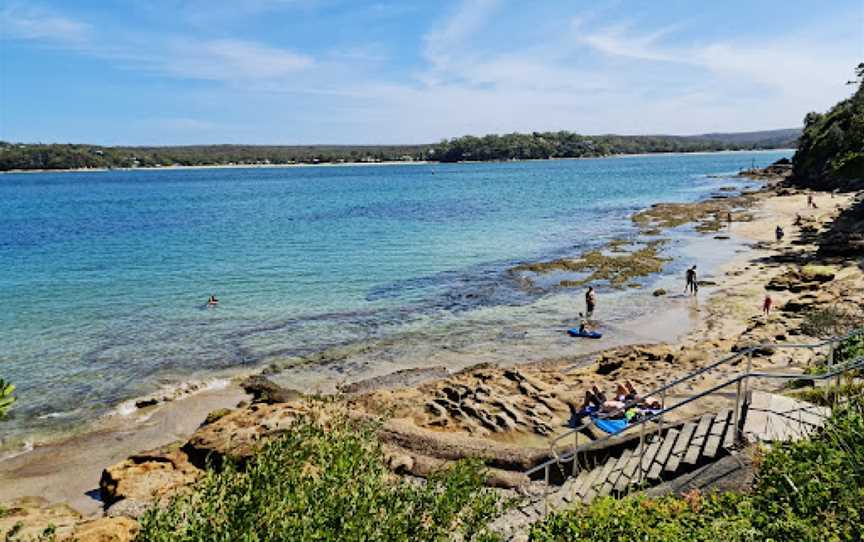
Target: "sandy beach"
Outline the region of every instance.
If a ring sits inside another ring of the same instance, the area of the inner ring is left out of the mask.
[[[677,293],[681,283],[669,284],[670,294],[656,296],[666,309],[631,323],[654,341],[634,339],[603,343],[577,356],[556,357],[537,352],[538,360],[475,365],[481,359],[466,359],[461,367],[404,366],[400,373],[359,372],[346,381],[345,374],[311,366],[299,368],[277,382],[289,381],[301,391],[345,392],[343,403],[360,416],[388,415],[387,431],[396,436],[386,444],[394,462],[402,462],[403,471],[421,474],[463,452],[500,458],[510,453],[511,463],[494,465],[503,478],[517,476],[522,461],[533,461],[548,451],[549,438],[567,431],[567,420],[587,388],[594,383],[607,388],[617,381],[631,380],[646,390],[687,373],[745,344],[763,341],[813,341],[795,334],[801,316],[781,309],[803,295],[786,290],[770,291],[776,309],[767,319],[759,314],[768,283],[784,275],[794,263],[776,257],[793,251],[802,262],[816,253],[817,245],[804,239],[795,219],[800,216],[806,225],[826,225],[853,202],[853,194],[814,193],[817,208],[807,209],[807,193],[769,188],[748,196],[748,206],[734,211],[741,219],[700,235],[698,250],[734,243],[736,253],[708,279],[697,298]],[[186,442],[183,459],[171,459],[166,481],[194,460],[194,451],[235,449],[252,437],[255,441],[284,426],[299,407],[274,404],[241,408],[201,428],[209,412],[246,404],[249,397],[234,380],[226,389],[206,391],[137,411],[125,420],[114,419],[95,430],[0,462],[0,503],[26,496],[41,496],[49,502],[66,504],[85,516],[98,517],[103,513],[104,483],[100,494],[100,477],[108,466],[119,464],[118,473],[131,468],[124,458],[143,451],[161,449],[134,463],[139,465],[174,452],[177,445]],[[812,303],[828,302],[864,288],[864,274],[854,265],[838,265],[835,278],[812,296]],[[755,368],[804,368],[808,355],[782,352],[753,359]],[[735,369],[730,367],[711,373],[687,388],[675,391],[682,396],[712,385]],[[451,412],[446,399],[451,393],[466,394],[474,408]],[[142,494],[113,496],[128,501],[165,494],[152,479]],[[778,224],[787,232],[782,242],[773,238]],[[498,414],[503,410],[517,420],[511,423]],[[147,475],[136,470],[131,476],[135,488],[135,480]],[[728,397],[716,396],[707,401],[726,402]],[[413,447],[418,439],[425,442],[422,449]]]

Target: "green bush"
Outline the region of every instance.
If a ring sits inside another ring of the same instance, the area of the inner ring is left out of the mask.
[[[9,410],[16,399],[13,395],[15,388],[16,387],[0,378],[0,420],[3,420],[6,416]]]
[[[858,395],[836,410],[822,432],[813,439],[775,446],[763,456],[753,491],[749,494],[691,495],[687,498],[670,496],[657,499],[634,497],[617,500],[610,498],[600,499],[588,506],[557,514],[534,526],[530,539],[544,542],[585,540],[619,542],[625,540],[656,541],[707,541],[722,540],[726,542],[774,540],[779,541],[833,541],[860,540],[864,524],[864,398]]]
[[[211,469],[190,493],[176,496],[166,508],[153,508],[144,516],[138,540],[151,542],[166,541],[314,541],[318,540],[415,541],[449,540],[456,532],[466,540],[491,540],[483,527],[497,512],[499,505],[496,495],[483,487],[483,466],[474,462],[460,463],[429,478],[428,483],[415,483],[393,476],[386,467],[372,427],[352,428],[346,420],[338,421],[326,429],[310,420],[299,420],[284,436],[265,445],[256,457],[243,467],[229,463],[219,473]]]

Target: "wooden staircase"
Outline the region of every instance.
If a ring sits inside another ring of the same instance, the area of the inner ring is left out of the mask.
[[[551,507],[560,507],[577,502],[589,503],[593,498],[611,495],[622,496],[634,488],[652,485],[673,477],[713,460],[734,444],[734,430],[731,410],[724,410],[717,414],[705,414],[696,421],[686,423],[676,428],[669,429],[663,434],[655,434],[635,448],[623,452],[620,456],[607,459],[605,463],[594,468],[582,470],[576,477],[568,478],[550,501]]]
[[[713,461],[728,453],[735,443],[734,417],[731,410],[723,410],[715,414],[705,414],[695,420],[673,426],[661,432],[653,432],[633,448],[629,448],[593,467],[580,470],[577,475],[566,478],[562,485],[544,498],[533,500],[493,522],[492,528],[507,540],[517,540],[523,537],[528,526],[553,511],[565,509],[580,503],[586,504],[599,497],[610,496],[622,496],[634,490],[644,488],[681,475]]]

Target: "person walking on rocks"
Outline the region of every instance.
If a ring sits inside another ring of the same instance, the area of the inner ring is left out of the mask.
[[[767,293],[763,302],[763,313],[767,319],[769,317],[770,313],[773,303],[773,299]]]
[[[596,298],[593,286],[589,286],[589,287],[585,295],[586,311],[586,317],[590,319],[593,315],[596,304]]]
[[[698,291],[698,287],[696,275],[696,265],[694,265],[686,271],[686,279],[685,292],[695,295]]]

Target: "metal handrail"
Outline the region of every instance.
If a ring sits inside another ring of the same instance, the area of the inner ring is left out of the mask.
[[[524,472],[528,476],[556,463],[566,462],[571,459],[575,460],[579,452],[590,446],[618,437],[624,432],[658,419],[666,413],[670,412],[729,386],[750,378],[773,378],[791,380],[799,379],[818,380],[825,380],[854,369],[864,368],[864,356],[839,364],[831,370],[815,375],[808,374],[748,373],[742,373],[730,379],[692,396],[686,398],[672,406],[659,412],[650,415],[628,426],[625,430],[579,446],[568,453],[560,455],[556,453],[556,457],[530,469]]]
[[[864,357],[845,362],[835,369],[833,365],[833,349],[835,345],[855,336],[864,334],[864,328],[853,331],[842,337],[833,337],[818,343],[806,344],[763,344],[750,347],[690,373],[668,384],[664,385],[643,396],[646,397],[663,394],[674,386],[690,380],[726,363],[744,356],[751,357],[754,352],[767,348],[800,348],[813,350],[826,346],[831,346],[829,357],[830,370],[818,375],[766,373],[752,373],[748,362],[747,371],[697,394],[686,398],[667,408],[664,404],[662,409],[629,425],[622,431],[582,445],[575,445],[569,453],[559,454],[555,446],[559,441],[592,425],[593,421],[586,423],[555,438],[550,442],[553,458],[526,471],[527,477],[546,468],[545,479],[549,478],[548,470],[552,465],[574,460],[574,473],[577,454],[585,449],[621,436],[625,432],[630,432],[637,427],[644,431],[645,424],[662,419],[664,415],[733,384],[746,383],[749,378],[763,378],[823,380],[864,365]],[[735,420],[736,427],[738,422],[738,410],[741,391],[739,386],[736,403]],[[625,403],[625,409],[635,406],[639,401],[638,400]]]
[[[857,329],[842,337],[833,337],[818,343],[804,344],[762,344],[749,347],[696,370],[686,375],[661,386],[643,395],[643,397],[650,397],[660,395],[677,385],[693,379],[713,369],[742,357],[751,355],[755,352],[767,348],[809,349],[813,350],[826,346],[831,346],[857,335],[864,333],[864,329]],[[560,435],[551,440],[550,447],[554,448],[556,443],[592,425],[593,422],[588,422]],[[638,399],[630,402],[625,402],[624,410],[638,405]],[[601,414],[596,417],[605,418],[612,416],[608,414]]]

